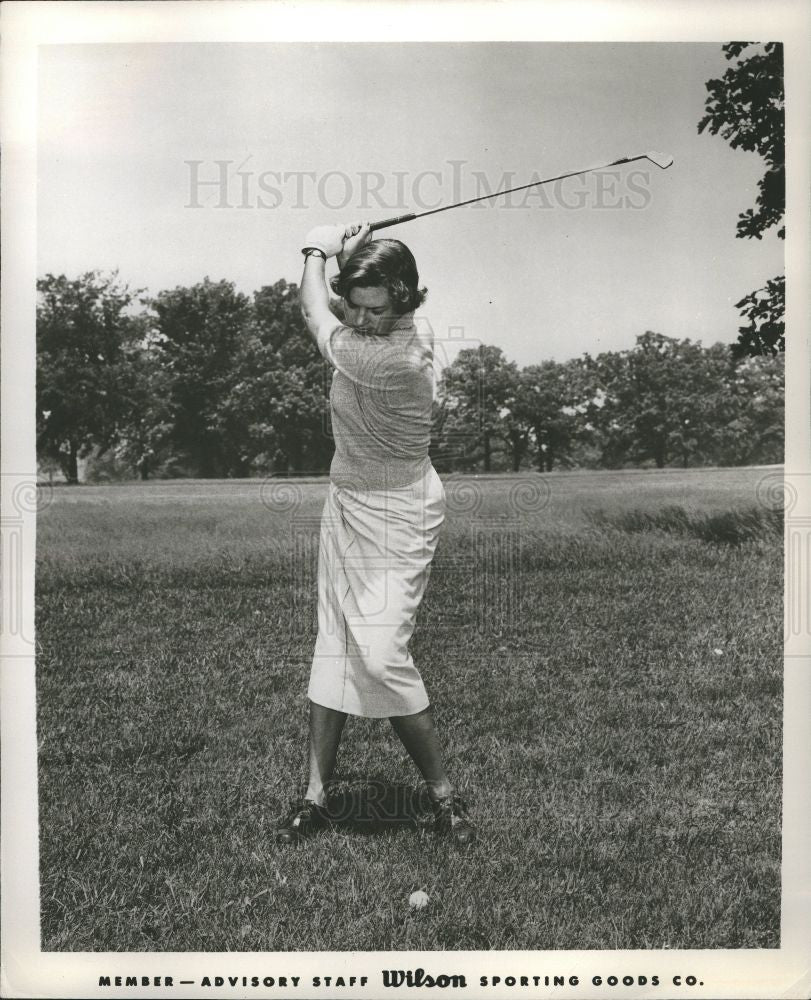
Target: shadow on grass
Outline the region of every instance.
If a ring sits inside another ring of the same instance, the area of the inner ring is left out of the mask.
[[[336,828],[360,833],[375,834],[405,828],[420,828],[425,826],[432,816],[429,797],[426,789],[388,780],[375,775],[370,776],[353,773],[339,776],[331,782],[328,791],[328,804]]]
[[[657,531],[671,534],[691,536],[708,543],[737,546],[747,541],[769,540],[782,535],[784,514],[783,509],[771,509],[755,506],[715,512],[689,512],[679,505],[667,505],[653,511],[634,508],[615,513],[608,513],[601,509],[585,510],[588,520],[597,528],[611,528],[630,533]]]

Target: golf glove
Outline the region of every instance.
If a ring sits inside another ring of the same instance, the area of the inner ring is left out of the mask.
[[[314,248],[321,250],[328,258],[336,255],[342,250],[346,226],[322,225],[310,230],[304,240],[301,249]]]

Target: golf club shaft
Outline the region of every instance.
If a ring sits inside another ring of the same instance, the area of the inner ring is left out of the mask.
[[[372,232],[416,219],[446,211],[477,202],[496,198],[530,188],[618,165],[648,158],[646,154],[641,154],[636,156],[621,158],[611,162],[536,181],[517,187],[500,191],[419,213],[412,213],[379,221],[371,225]]]

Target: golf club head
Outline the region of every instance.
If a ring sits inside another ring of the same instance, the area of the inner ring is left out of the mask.
[[[673,156],[654,150],[648,150],[644,156],[661,168],[666,169],[672,165],[673,161]]]

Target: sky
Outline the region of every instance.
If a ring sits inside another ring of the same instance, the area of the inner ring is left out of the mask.
[[[152,293],[205,278],[231,280],[247,294],[279,279],[300,281],[302,239],[313,225],[380,219],[421,210],[657,149],[674,155],[674,165],[664,172],[644,161],[518,195],[438,214],[378,234],[401,239],[412,249],[429,296],[421,311],[434,328],[440,366],[464,347],[493,343],[520,365],[630,348],[645,330],[709,343],[735,341],[741,320],[733,304],[783,270],[783,243],[772,233],[761,241],[735,239],[737,214],[753,206],[764,165],[756,154],[732,149],[720,136],[698,135],[708,79],[722,75],[728,63],[716,43],[419,43],[104,44],[44,46],[39,49],[38,188],[38,273],[77,275],[90,269],[118,270],[122,281]]]

